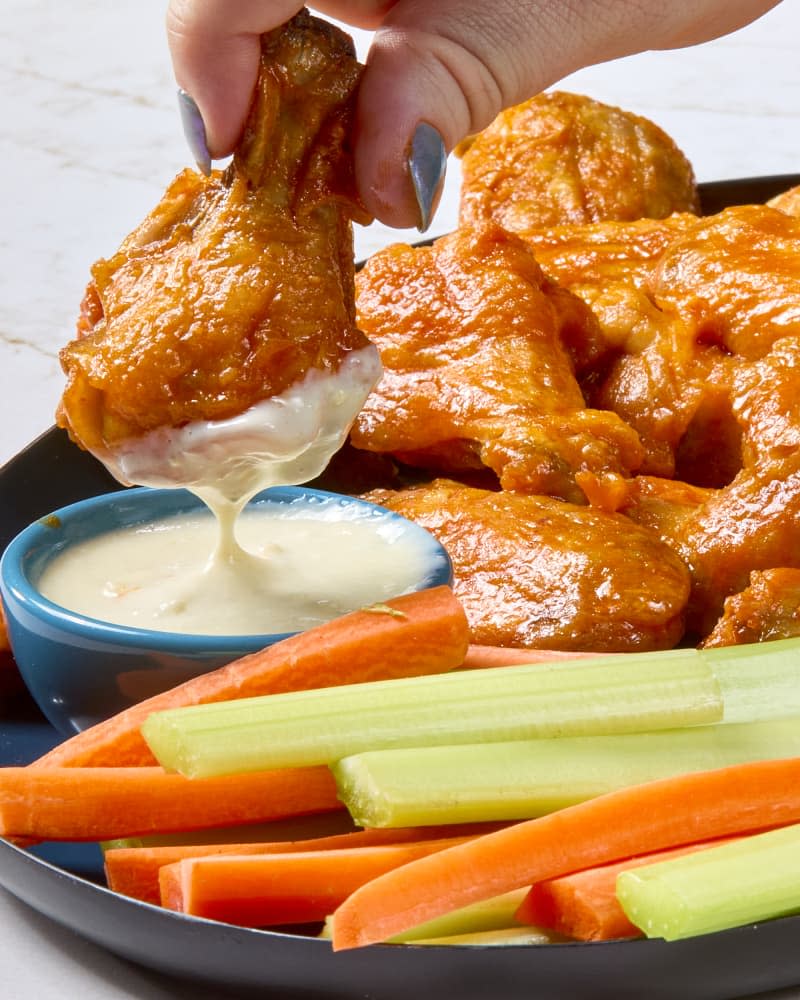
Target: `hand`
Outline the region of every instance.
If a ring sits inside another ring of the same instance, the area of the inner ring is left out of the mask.
[[[680,47],[706,41],[742,27],[778,4],[779,0],[501,0],[323,0],[312,5],[317,11],[360,28],[376,29],[359,95],[356,119],[355,162],[357,184],[367,211],[389,226],[426,228],[443,174],[444,154],[466,135],[486,127],[502,109],[525,100],[582,67],[646,50]],[[286,0],[171,0],[166,19],[177,83],[197,102],[212,157],[230,154],[243,127],[258,69],[260,34],[284,23],[304,5]],[[416,182],[412,183],[408,160],[413,151]],[[434,127],[416,132],[420,122]]]

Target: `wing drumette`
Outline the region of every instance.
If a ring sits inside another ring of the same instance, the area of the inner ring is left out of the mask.
[[[77,442],[103,460],[122,481],[159,485],[195,485],[216,479],[225,495],[251,491],[272,481],[299,482],[317,474],[341,441],[380,371],[377,353],[355,325],[351,218],[365,219],[354,193],[348,143],[354,98],[361,71],[348,36],[302,12],[284,27],[263,37],[259,80],[247,124],[230,167],[207,178],[187,169],[173,181],[159,205],[125,241],[114,256],[94,264],[75,338],[60,354],[68,380],[57,419]]]

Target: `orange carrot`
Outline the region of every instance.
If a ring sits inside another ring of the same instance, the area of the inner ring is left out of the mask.
[[[56,768],[0,767],[0,835],[45,840],[103,840],[149,833],[199,829],[243,823],[260,822],[342,808],[332,776],[326,767],[289,769],[194,780],[153,767],[119,768]]]
[[[557,878],[539,882],[532,886],[525,900],[524,919],[538,927],[548,929],[571,938],[584,941],[607,940],[642,936],[641,930],[630,922],[617,899],[616,890],[617,875],[621,872],[731,841],[738,838],[720,838],[674,849],[654,852],[610,864],[590,868]]]
[[[160,903],[159,869],[186,859],[216,855],[247,855],[328,850],[413,842],[484,833],[490,828],[498,828],[497,824],[464,824],[450,827],[414,827],[390,829],[368,829],[297,841],[170,845],[147,847],[111,848],[106,851],[104,858],[106,876],[109,888],[119,893],[151,903]]]
[[[562,810],[497,831],[410,864],[400,872],[389,872],[355,891],[332,915],[333,948],[346,949],[381,941],[456,908],[547,879],[654,850],[800,821],[800,757],[784,760],[759,761],[710,771],[689,773],[618,790]],[[519,917],[527,922],[524,902]]]
[[[243,926],[258,927],[321,921],[355,889],[386,872],[464,842],[464,838],[448,838],[401,844],[271,854],[188,858],[162,868],[159,876],[162,906],[181,912]]]
[[[584,652],[538,649],[528,649],[474,644],[470,644],[462,665],[462,669],[476,669],[488,667],[497,667],[542,662],[554,662],[585,658],[593,658],[608,654]]]
[[[464,611],[448,586],[441,586],[395,598],[381,605],[356,611],[309,630],[143,701],[65,741],[34,763],[33,767],[139,766],[152,765],[156,761],[140,734],[140,726],[152,711],[274,693],[449,671],[463,662],[470,634]]]

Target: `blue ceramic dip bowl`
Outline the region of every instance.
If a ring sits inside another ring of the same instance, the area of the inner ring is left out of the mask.
[[[185,634],[118,625],[74,612],[44,597],[37,588],[45,568],[68,547],[109,532],[204,509],[197,497],[184,490],[138,488],[96,496],[67,506],[29,525],[10,542],[0,562],[0,585],[13,653],[26,685],[48,720],[64,735],[71,735],[141,700],[288,637],[291,633],[247,635],[209,635]],[[420,577],[405,593],[451,582],[452,568],[445,549],[423,528],[367,501],[303,487],[277,487],[260,493],[250,504],[334,503],[363,512],[364,516],[386,518],[403,523],[403,534],[424,552]],[[377,589],[375,601],[387,599]]]

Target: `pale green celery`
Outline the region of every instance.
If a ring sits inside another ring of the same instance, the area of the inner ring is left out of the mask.
[[[631,654],[624,658],[497,668],[266,696],[152,713],[141,730],[158,761],[167,768],[195,777],[286,767],[327,764],[363,750],[408,746],[457,744],[547,737],[652,730],[714,722],[722,718],[722,703],[714,674],[691,649],[673,653]]]
[[[529,926],[518,926],[505,928],[421,939],[409,943],[419,946],[495,946],[500,947],[538,945],[544,945],[564,942],[565,939],[547,930]]]
[[[800,825],[793,825],[621,873],[617,879],[617,896],[628,918],[648,936],[676,940],[800,912]]]
[[[730,647],[712,648],[698,651],[702,660],[710,666],[719,682],[724,705],[724,721],[733,723],[800,715],[800,637]]]
[[[528,892],[528,887],[513,890],[498,896],[462,907],[409,929],[402,933],[389,939],[391,943],[408,943],[430,938],[439,938],[496,931],[515,927],[515,914]],[[532,931],[529,925],[525,930]]]
[[[389,943],[417,943],[420,939],[448,937],[455,935],[491,932],[510,928],[523,929],[529,932],[537,930],[529,926],[522,928],[514,923],[514,915],[528,892],[528,888],[524,887],[484,900],[454,910],[409,929],[400,934],[389,939]],[[331,938],[330,919],[327,919],[319,937]]]
[[[371,751],[344,758],[332,766],[339,796],[355,822],[372,828],[534,818],[622,787],[679,774],[728,766],[753,760],[800,756],[800,717],[788,720],[694,727],[658,732],[518,741],[487,744]]]

